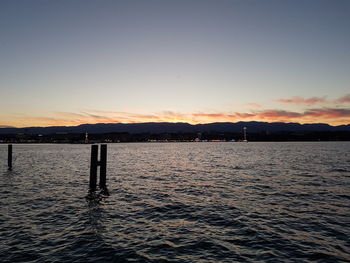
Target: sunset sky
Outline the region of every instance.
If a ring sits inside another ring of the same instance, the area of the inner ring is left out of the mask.
[[[85,123],[144,122],[158,122],[162,121],[195,123],[251,121],[316,123],[320,122],[335,125],[350,123],[350,1],[294,0],[290,1],[232,0],[127,0],[123,1],[94,0],[61,0],[57,1],[15,0],[0,0],[0,127],[13,126],[19,127],[30,126],[74,125]]]

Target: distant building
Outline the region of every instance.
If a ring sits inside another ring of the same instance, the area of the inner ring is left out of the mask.
[[[85,138],[85,142],[86,144],[89,143],[88,134],[86,131]]]

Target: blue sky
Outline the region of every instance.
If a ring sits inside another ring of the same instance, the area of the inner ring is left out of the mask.
[[[182,121],[195,123],[248,120],[314,122],[324,122],[334,124],[350,123],[349,93],[350,71],[350,1],[243,1],[234,0],[118,1],[33,1],[2,0],[0,4],[0,120],[0,126],[31,126],[70,125],[84,123],[109,122]]]

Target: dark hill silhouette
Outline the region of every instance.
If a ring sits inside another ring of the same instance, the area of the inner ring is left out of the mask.
[[[13,128],[0,128],[0,134],[17,134],[21,133],[26,134],[41,134],[74,133],[83,133],[87,132],[92,134],[115,133],[129,133],[133,134],[142,133],[186,133],[209,132],[242,133],[243,127],[247,127],[247,131],[250,133],[269,132],[267,133],[284,132],[322,132],[345,131],[350,131],[350,124],[347,125],[333,126],[321,123],[317,124],[283,123],[279,122],[272,123],[251,121],[253,122],[239,122],[235,123],[225,122],[192,125],[187,123],[169,123],[165,122],[159,123],[131,123],[127,124],[117,123],[88,124],[84,124],[76,126],[63,126],[41,127]]]

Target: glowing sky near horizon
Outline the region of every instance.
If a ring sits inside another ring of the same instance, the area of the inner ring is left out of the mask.
[[[200,123],[228,121],[273,121],[312,123],[321,122],[336,125],[350,123],[350,1],[330,0],[289,1],[227,0],[177,0],[73,1],[1,0],[0,8],[0,127],[13,126],[19,127],[30,126],[74,125],[84,123],[162,121]]]

